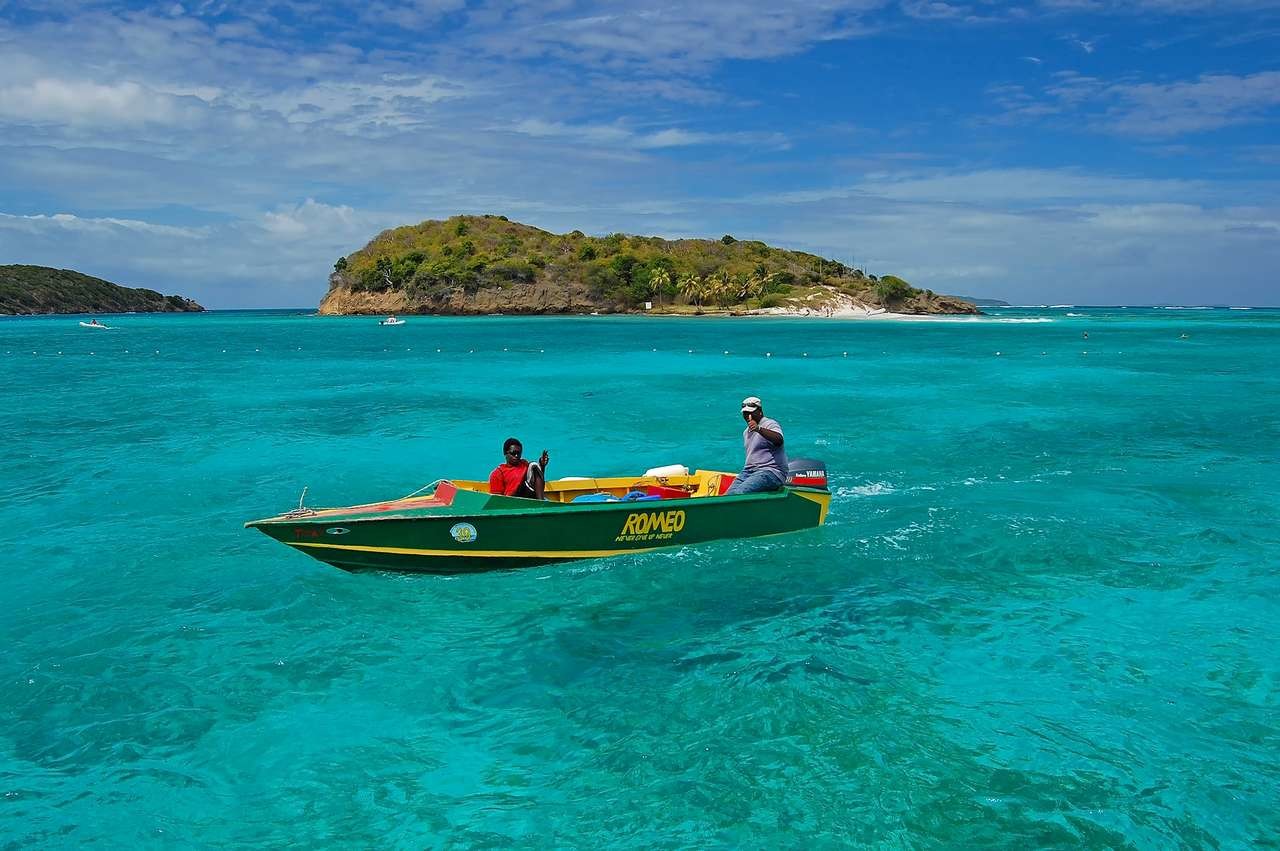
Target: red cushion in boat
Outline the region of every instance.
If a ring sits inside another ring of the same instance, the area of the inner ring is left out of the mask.
[[[664,499],[670,499],[687,498],[690,494],[683,489],[657,485],[647,485],[643,487],[645,494],[661,496]]]

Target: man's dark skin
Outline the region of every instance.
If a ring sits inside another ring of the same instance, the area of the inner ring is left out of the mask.
[[[544,449],[538,461],[543,473],[534,475],[533,488],[536,499],[543,500],[545,487],[545,472],[549,459],[548,451]],[[517,443],[511,446],[505,454],[506,463],[510,466],[516,466],[522,455],[522,445]]]
[[[783,443],[783,436],[779,433],[770,429],[760,427],[759,424],[764,416],[763,408],[760,408],[753,411],[744,411],[743,416],[747,423],[748,430],[759,434],[775,446],[781,446]]]

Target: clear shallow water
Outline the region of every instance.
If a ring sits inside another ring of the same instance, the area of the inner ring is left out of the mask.
[[[115,331],[80,330],[74,318],[0,320],[2,548],[10,555],[0,616],[0,837],[16,845],[478,847],[957,845],[1246,846],[1278,835],[1280,614],[1280,311],[1053,310],[995,309],[987,321],[923,323],[683,319],[420,319],[386,329],[369,320],[258,313],[114,318]],[[825,458],[836,495],[827,527],[814,533],[456,579],[341,573],[241,528],[243,521],[293,506],[305,484],[310,505],[344,504],[406,493],[439,476],[483,477],[509,433],[552,453],[551,474],[625,473],[667,463],[733,468],[740,462],[738,399],[757,393],[787,430],[789,452]]]

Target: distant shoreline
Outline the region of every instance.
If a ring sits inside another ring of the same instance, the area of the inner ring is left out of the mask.
[[[822,315],[785,312],[779,312],[775,311],[705,311],[701,313],[647,312],[618,311],[603,313],[580,312],[566,313],[498,313],[476,314],[398,312],[401,317],[459,318],[522,317],[530,318],[605,317],[704,318],[863,319],[921,321],[943,321],[977,317],[972,314],[909,314],[886,312],[868,316]],[[297,315],[301,317],[352,318],[385,317],[384,313],[321,314],[312,306],[290,307],[214,308],[198,312],[148,311],[57,313],[0,313],[0,319],[49,319],[85,317],[123,317],[127,316],[172,317],[241,313],[271,313]],[[1174,313],[1204,311],[1280,311],[1280,305],[1010,305],[988,309],[998,311],[1012,310],[1056,312],[1066,310],[1159,310]],[[984,311],[980,316],[991,316]]]

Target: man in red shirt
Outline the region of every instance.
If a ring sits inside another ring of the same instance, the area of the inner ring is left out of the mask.
[[[545,476],[545,469],[549,461],[548,452],[544,449],[538,461],[531,463],[522,458],[522,444],[515,438],[508,438],[503,445],[504,463],[497,466],[491,474],[489,481],[489,490],[492,494],[544,500]]]

